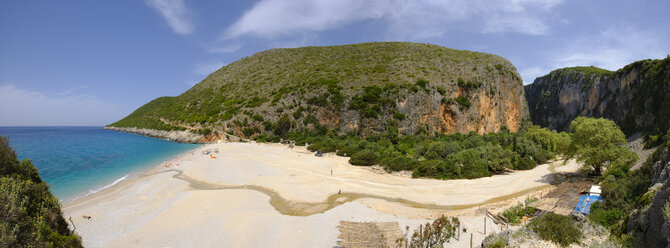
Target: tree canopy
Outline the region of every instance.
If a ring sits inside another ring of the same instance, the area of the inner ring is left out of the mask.
[[[567,149],[567,158],[576,158],[578,162],[583,162],[585,167],[591,167],[596,175],[601,175],[603,167],[615,165],[629,164],[639,159],[635,153],[627,149],[625,136],[621,130],[613,121],[602,118],[597,118],[578,117],[570,124],[570,134],[572,141]]]

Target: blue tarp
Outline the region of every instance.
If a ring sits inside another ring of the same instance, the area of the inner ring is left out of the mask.
[[[574,211],[579,212],[585,214],[589,214],[591,205],[592,204],[597,201],[601,201],[601,197],[600,196],[592,195],[588,195],[586,196],[582,196],[576,206],[574,210]]]

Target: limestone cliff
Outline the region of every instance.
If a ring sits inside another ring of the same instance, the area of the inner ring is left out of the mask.
[[[536,79],[533,83],[525,87],[525,92],[532,121],[536,124],[558,130],[567,130],[571,121],[577,116],[602,117],[615,121],[627,135],[639,132],[652,133],[664,133],[670,126],[670,70],[670,57],[660,60],[645,60],[632,63],[617,71],[613,72],[593,67],[580,67],[566,68],[553,71],[547,75]]]
[[[637,238],[636,242],[639,247],[665,247],[670,246],[670,210],[665,208],[670,202],[670,149],[662,147],[663,151],[660,159],[653,164],[654,175],[647,194],[655,195],[650,204],[640,209],[635,210],[628,219],[627,232],[636,234]]]

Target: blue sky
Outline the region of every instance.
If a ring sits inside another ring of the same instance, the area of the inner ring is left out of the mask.
[[[669,1],[567,0],[370,0],[271,0],[249,1],[236,0],[220,1],[160,0],[74,1],[0,1],[0,126],[47,125],[105,125],[120,119],[145,103],[157,97],[178,95],[220,67],[268,48],[335,45],[376,41],[406,41],[430,43],[452,48],[493,53],[509,59],[517,68],[526,84],[554,69],[569,66],[597,66],[612,70],[641,59],[666,57],[670,52]]]

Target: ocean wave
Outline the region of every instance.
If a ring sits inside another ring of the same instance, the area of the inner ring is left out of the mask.
[[[86,196],[97,193],[98,192],[102,190],[108,189],[109,188],[124,180],[128,178],[129,175],[128,174],[116,180],[112,183],[96,189],[89,190],[89,191],[86,195]]]

